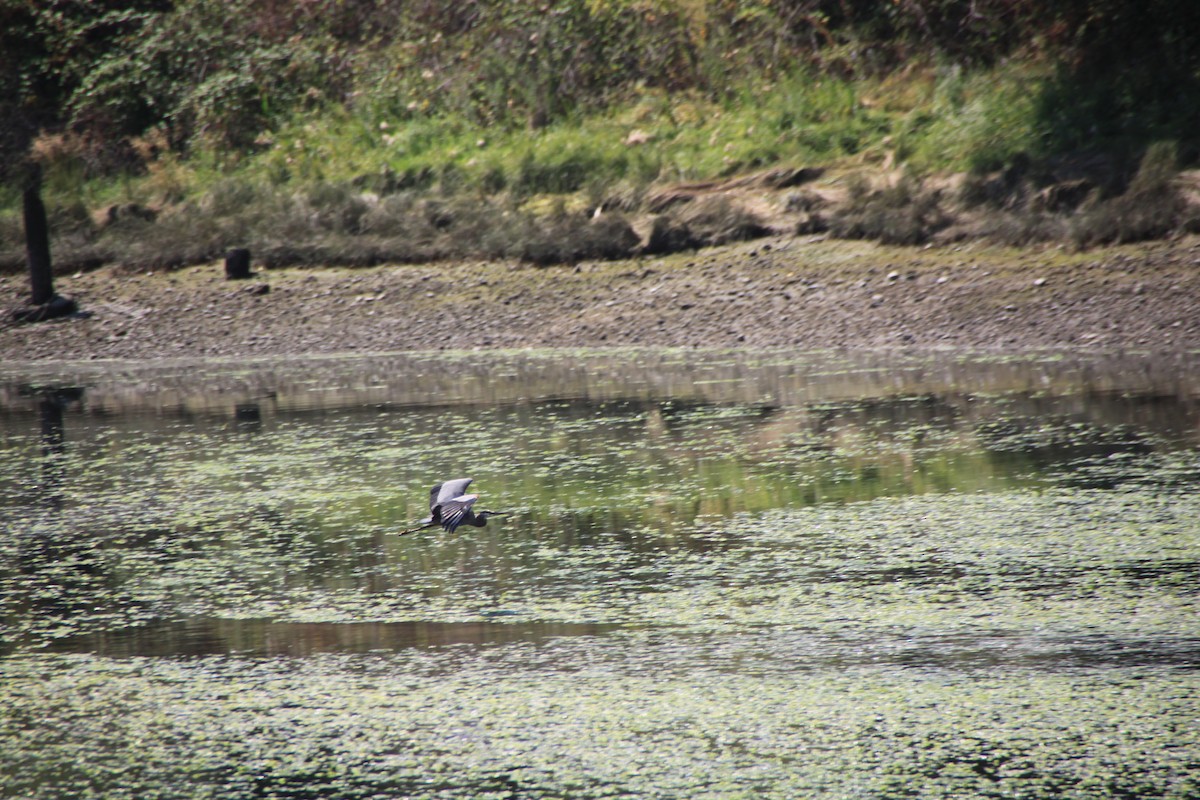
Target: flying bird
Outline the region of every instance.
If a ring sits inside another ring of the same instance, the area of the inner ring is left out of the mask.
[[[461,478],[444,482],[433,487],[430,491],[430,517],[422,520],[418,527],[403,531],[400,535],[439,526],[452,533],[461,525],[470,525],[476,527],[484,527],[489,516],[499,516],[508,513],[485,510],[473,511],[472,508],[479,495],[465,493],[473,478]]]

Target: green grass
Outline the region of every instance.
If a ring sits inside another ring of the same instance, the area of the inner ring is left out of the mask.
[[[461,118],[443,117],[397,120],[373,114],[336,113],[297,119],[271,135],[269,147],[244,159],[233,171],[248,178],[276,184],[315,181],[368,181],[389,175],[402,186],[490,192],[505,188],[521,194],[570,193],[596,182],[683,180],[703,179],[786,162],[829,162],[864,151],[892,129],[893,122],[886,113],[868,110],[858,99],[858,89],[852,82],[798,75],[779,84],[748,89],[729,102],[718,103],[692,95],[671,97],[649,91],[640,99],[595,115],[570,117],[542,128],[484,126]],[[215,164],[195,175],[202,184]]]
[[[1046,77],[1036,66],[1022,65],[1014,68],[968,74],[955,67],[939,69],[936,81],[921,104],[905,117],[897,131],[897,156],[919,170],[991,170],[1001,168],[1020,155],[1041,155],[1037,100]]]
[[[185,157],[167,152],[146,164],[140,174],[88,179],[80,165],[68,156],[50,166],[46,195],[52,205],[81,200],[90,207],[125,201],[161,206],[199,197],[231,182],[297,189],[311,184],[344,183],[382,194],[403,190],[519,195],[568,194],[600,186],[709,179],[782,164],[853,164],[882,160],[888,151],[917,172],[998,167],[1022,153],[1036,153],[1038,74],[1026,66],[964,74],[957,70],[916,69],[906,78],[851,80],[804,71],[744,86],[718,101],[694,92],[671,94],[648,88],[616,105],[590,113],[577,112],[536,129],[513,123],[486,125],[460,113],[392,114],[368,102],[359,110],[337,105],[302,113],[258,137],[255,150],[240,152],[201,146]],[[9,214],[15,212],[18,198],[10,193],[0,198]]]
[[[68,148],[48,167],[45,196],[55,222],[55,258],[67,267],[113,260],[141,267],[161,267],[214,259],[230,246],[249,245],[273,263],[369,263],[461,257],[525,256],[536,250],[543,261],[594,252],[586,243],[544,254],[542,242],[562,235],[561,223],[512,221],[512,213],[544,218],[547,210],[606,208],[634,212],[651,184],[712,179],[778,166],[821,166],[848,169],[898,167],[913,177],[960,171],[981,175],[1007,166],[1047,159],[1056,121],[1046,116],[1046,98],[1062,89],[1051,65],[1017,61],[976,71],[925,64],[878,77],[843,78],[802,68],[772,80],[746,81],[718,98],[693,90],[672,93],[643,87],[608,107],[566,113],[537,128],[513,119],[493,124],[446,109],[425,113],[365,100],[356,107],[335,104],[301,112],[258,136],[253,149],[241,151],[199,144],[186,156],[160,146],[137,173],[92,178]],[[850,235],[906,242],[923,240],[949,220],[931,221],[916,207],[854,221]],[[1097,237],[1080,231],[1108,223],[1020,214],[990,226],[1017,241],[1070,236],[1084,247]],[[23,264],[18,195],[0,194],[0,263],[11,271]],[[161,211],[156,222],[103,227],[88,222],[88,212],[129,203]],[[371,203],[394,196],[405,199],[373,213],[374,226],[360,224]],[[430,227],[429,204],[453,204],[453,226],[444,214]],[[1121,240],[1152,235],[1164,226],[1144,224]],[[422,209],[413,219],[398,219],[398,209]],[[572,225],[581,241],[593,236],[580,222]],[[1021,185],[1019,191],[1030,197],[1038,186]],[[364,238],[391,235],[389,242]]]
[[[238,154],[216,148],[194,150],[186,159],[169,153],[147,164],[143,174],[89,180],[70,158],[52,166],[47,185],[47,200],[59,204],[82,197],[89,206],[123,201],[159,205],[201,196],[230,181],[293,188],[318,183],[345,183],[380,192],[408,189],[489,193],[507,190],[519,195],[572,193],[599,184],[705,179],[785,163],[829,163],[879,149],[880,141],[902,123],[906,114],[868,108],[859,98],[864,85],[847,80],[801,73],[777,82],[745,88],[721,103],[690,92],[675,96],[648,90],[624,103],[589,115],[575,114],[537,129],[516,125],[485,125],[460,115],[391,117],[369,107],[357,112],[340,106],[302,114],[258,138],[258,150]],[[17,198],[5,196],[11,212]]]

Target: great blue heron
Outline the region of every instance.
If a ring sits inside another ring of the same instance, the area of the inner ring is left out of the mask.
[[[473,511],[472,507],[478,498],[477,494],[465,494],[466,489],[473,479],[469,478],[461,478],[444,482],[433,487],[430,492],[430,517],[421,521],[418,527],[403,531],[400,535],[439,526],[452,534],[461,524],[484,528],[488,517],[504,515],[509,512],[498,512],[485,510]]]

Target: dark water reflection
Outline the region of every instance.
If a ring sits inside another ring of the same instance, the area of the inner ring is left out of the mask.
[[[519,621],[419,622],[298,623],[261,620],[195,619],[174,623],[162,623],[120,630],[87,634],[56,641],[46,649],[51,652],[85,652],[114,658],[228,655],[263,657],[299,657],[322,653],[362,653],[412,648],[448,647],[458,645],[499,645],[517,642],[539,644],[563,637],[600,635],[614,627],[607,625]]]
[[[1200,670],[1200,637],[1114,637],[1101,634],[1073,636],[1031,635],[1022,631],[988,631],[958,634],[859,637],[801,631],[748,635],[678,637],[651,633],[638,639],[641,666],[667,671],[680,668],[769,675],[803,671],[836,671],[871,666],[960,671],[1015,670],[1064,671],[1103,668],[1165,668],[1184,671]],[[565,641],[558,644],[564,650],[562,663],[592,663],[577,654],[586,645]]]
[[[1139,398],[1124,404],[1128,411],[1197,395],[1196,355],[1076,354],[1051,353],[1010,356],[884,352],[873,354],[655,350],[647,351],[476,353],[425,353],[224,362],[35,364],[0,367],[0,410],[21,406],[13,392],[20,385],[44,386],[65,382],[90,388],[89,406],[94,412],[127,413],[139,411],[227,416],[240,404],[259,404],[264,418],[278,412],[315,411],[358,406],[476,406],[582,398],[593,401],[636,400],[793,406],[814,402],[896,397],[1025,395],[1062,408],[1092,406],[1094,395],[1123,395]]]
[[[1102,634],[1061,635],[989,630],[967,633],[864,637],[799,630],[777,630],[745,634],[687,634],[651,628],[634,631],[620,625],[507,621],[503,612],[494,619],[452,623],[418,622],[392,623],[292,623],[257,620],[194,620],[71,637],[51,643],[45,650],[54,653],[90,653],[109,658],[234,656],[251,658],[302,657],[325,653],[349,654],[383,653],[411,648],[452,648],[468,645],[462,656],[469,659],[476,649],[515,644],[532,645],[502,657],[509,668],[537,665],[568,672],[594,668],[662,671],[709,671],[764,675],[881,666],[963,671],[1002,669],[1061,670],[1140,667],[1200,670],[1200,636],[1118,637]],[[447,673],[454,670],[453,658],[440,666]]]
[[[939,626],[954,618],[944,596],[969,598],[969,614],[999,603],[1077,603],[1105,622],[1141,591],[1166,593],[1172,612],[1200,586],[1194,531],[1166,508],[1200,483],[1200,371],[1193,356],[1023,357],[689,353],[656,353],[407,355],[252,364],[66,365],[0,369],[0,647],[147,656],[220,654],[285,655],[585,639],[652,629],[690,630],[732,626],[769,588],[780,618],[743,623],[791,632],[753,646],[781,664],[891,663],[896,665],[1137,664],[1195,666],[1197,640],[1146,635],[1064,639],[1048,634],[972,638],[957,630],[878,636],[869,644],[823,634],[805,639],[783,612],[810,600],[772,588],[818,587],[831,625],[839,621],[842,585],[862,593],[900,586]],[[394,535],[422,516],[430,483],[470,473],[487,506],[513,512],[504,522],[464,535]],[[1061,509],[1050,501],[1009,532],[1004,526],[1044,492],[1114,492],[1133,497],[1135,523],[1124,533],[1089,515],[1097,495],[1067,496],[1096,552],[1071,554],[1071,536],[1054,526]],[[933,513],[950,515],[909,540],[870,533],[891,518],[856,519],[855,503],[945,497],[900,522],[900,533]],[[1116,542],[1148,532],[1163,536],[1169,552],[1144,544],[1125,554]],[[955,497],[1011,497],[1012,508],[972,510]],[[996,529],[996,542],[964,549],[963,540]],[[815,531],[825,538],[785,540],[794,530]],[[841,516],[810,518],[804,512],[834,507]],[[728,590],[728,609],[710,600]]]

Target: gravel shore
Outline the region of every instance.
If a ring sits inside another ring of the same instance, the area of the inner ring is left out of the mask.
[[[58,292],[78,300],[82,313],[69,319],[18,325],[7,312],[0,323],[0,356],[6,361],[227,357],[441,349],[648,346],[842,348],[945,347],[1014,351],[1041,348],[1177,351],[1200,347],[1200,236],[1178,239],[1077,252],[1053,248],[1001,248],[978,244],[908,249],[817,237],[779,237],[666,257],[545,267],[516,263],[460,263],[344,268],[258,270],[249,280],[228,281],[219,263],[160,273],[129,273],[110,267],[57,279]],[[0,275],[0,305],[18,308],[28,293],[24,275]]]

